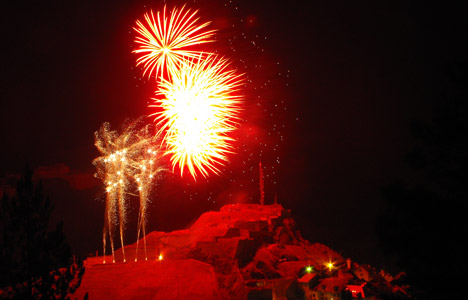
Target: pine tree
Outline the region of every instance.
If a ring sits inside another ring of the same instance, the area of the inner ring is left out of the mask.
[[[50,216],[53,208],[48,197],[44,196],[42,184],[33,184],[33,171],[26,166],[24,173],[17,183],[16,195],[12,196],[4,194],[2,199],[0,215],[1,232],[0,247],[0,297],[16,299],[66,299],[79,286],[84,269],[80,259],[71,264],[71,252],[62,229],[63,223],[58,223],[54,231],[48,231]]]
[[[454,285],[453,281],[464,276],[468,260],[468,250],[465,242],[468,231],[465,215],[467,210],[468,186],[468,67],[462,65],[452,72],[451,86],[435,111],[432,123],[413,123],[413,133],[418,142],[414,149],[408,153],[406,158],[411,175],[403,181],[399,181],[383,189],[382,195],[388,205],[379,218],[377,226],[378,235],[383,249],[397,256],[399,266],[407,272],[409,280],[413,286],[427,292],[425,298],[442,299],[456,298],[461,295],[461,287]]]

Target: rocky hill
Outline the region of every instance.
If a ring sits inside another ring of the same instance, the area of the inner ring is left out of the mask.
[[[407,299],[407,287],[397,284],[399,277],[395,278],[383,271],[378,272],[370,266],[357,264],[349,258],[345,258],[325,245],[304,240],[297,229],[289,211],[278,205],[233,204],[222,207],[220,211],[204,213],[190,228],[172,232],[152,232],[146,236],[146,253],[143,239],[132,245],[125,246],[125,263],[122,248],[115,252],[115,257],[91,257],[86,260],[86,270],[81,286],[74,296],[81,300],[87,292],[90,299],[243,299],[357,299]]]

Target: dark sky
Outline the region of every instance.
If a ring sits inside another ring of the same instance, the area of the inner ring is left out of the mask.
[[[384,258],[378,249],[374,229],[378,211],[384,207],[378,189],[405,175],[404,154],[411,149],[412,141],[409,125],[412,120],[429,120],[433,106],[444,92],[447,66],[459,60],[466,60],[467,44],[465,8],[458,5],[435,6],[422,1],[282,1],[197,0],[188,2],[187,6],[198,10],[202,21],[213,21],[211,26],[218,29],[217,39],[210,47],[228,58],[249,80],[244,89],[245,101],[243,120],[237,133],[236,151],[221,175],[196,181],[168,173],[159,180],[149,215],[149,228],[154,231],[179,229],[194,221],[201,212],[235,202],[255,202],[258,197],[258,161],[265,165],[266,202],[272,202],[276,192],[280,203],[293,211],[305,236],[311,240],[323,243],[360,262],[391,267],[391,261]],[[88,178],[94,171],[91,161],[99,154],[94,145],[94,133],[105,120],[118,129],[126,118],[134,118],[151,113],[148,104],[155,91],[154,82],[141,77],[141,69],[135,67],[132,25],[150,9],[161,10],[163,1],[84,1],[11,2],[1,10],[2,57],[0,122],[1,134],[0,176],[19,172],[28,161],[33,166],[57,174],[44,176],[46,188],[55,204],[54,220],[64,220],[66,233],[75,251],[82,255],[101,249],[101,234],[103,210],[103,188],[98,186],[89,187],[70,184],[73,178]],[[135,207],[130,205],[127,243],[134,243]],[[184,4],[180,1],[167,1],[169,7]],[[60,174],[58,164],[69,168]]]

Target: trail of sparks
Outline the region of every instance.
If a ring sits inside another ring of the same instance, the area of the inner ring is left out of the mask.
[[[102,155],[93,161],[97,171],[97,176],[106,184],[106,198],[105,219],[103,231],[103,255],[105,264],[106,241],[109,236],[112,253],[113,262],[115,262],[115,253],[114,244],[115,226],[119,224],[120,239],[122,250],[123,261],[126,261],[124,242],[124,232],[126,221],[126,206],[128,197],[131,193],[132,187],[136,185],[139,193],[140,202],[138,226],[138,237],[141,230],[145,237],[146,210],[152,183],[156,175],[164,169],[158,163],[159,154],[157,137],[149,124],[140,128],[140,121],[126,123],[121,134],[110,129],[110,123],[104,123],[95,134],[95,144]],[[146,253],[146,239],[145,241],[145,255]]]
[[[167,147],[166,153],[171,155],[173,170],[178,164],[182,177],[185,166],[195,180],[198,172],[206,178],[210,170],[215,173],[219,173],[219,168],[227,159],[226,154],[232,152],[231,143],[233,139],[227,135],[236,128],[242,97],[237,93],[242,80],[242,75],[236,74],[235,70],[229,70],[227,60],[210,54],[203,60],[199,57],[194,60],[180,66],[173,74],[171,80],[162,80],[156,95],[161,97],[156,98],[153,107],[161,107],[162,111],[154,114],[155,120],[165,133],[163,141]]]
[[[139,34],[136,38],[135,42],[139,47],[132,52],[142,55],[137,60],[137,66],[142,65],[144,69],[143,76],[147,74],[149,78],[153,75],[160,77],[170,78],[177,70],[182,65],[187,62],[187,59],[194,59],[200,56],[201,52],[189,48],[195,45],[211,42],[210,38],[214,35],[214,30],[204,31],[205,27],[211,23],[209,22],[198,25],[197,23],[199,19],[195,16],[197,11],[192,12],[190,9],[185,10],[183,6],[180,10],[175,8],[166,16],[166,6],[163,10],[162,15],[158,11],[155,17],[152,11],[144,15],[146,24],[138,20],[134,29]]]
[[[148,144],[144,147],[140,147],[139,159],[136,163],[133,174],[133,177],[137,186],[140,201],[138,218],[137,233],[137,244],[136,248],[135,261],[138,261],[138,256],[140,233],[142,234],[144,243],[144,254],[145,260],[147,260],[146,235],[147,211],[147,206],[150,199],[149,197],[153,186],[152,182],[154,181],[156,175],[163,170],[158,161],[161,156],[161,154],[159,149],[156,143],[153,145]],[[152,133],[145,133],[144,136],[148,136]]]

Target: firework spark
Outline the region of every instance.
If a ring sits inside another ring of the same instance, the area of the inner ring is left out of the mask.
[[[113,259],[115,263],[114,248],[114,242],[115,226],[119,225],[120,239],[122,249],[123,261],[126,261],[124,243],[124,232],[126,221],[126,208],[128,196],[132,194],[132,187],[136,185],[140,199],[140,204],[138,226],[138,237],[141,231],[145,236],[146,211],[152,182],[155,177],[163,168],[159,165],[157,160],[159,156],[157,136],[150,125],[140,126],[140,121],[126,123],[121,134],[110,129],[110,123],[104,123],[95,134],[95,144],[102,155],[93,161],[97,171],[97,176],[106,184],[106,198],[105,219],[103,233],[103,251],[105,255],[107,235],[110,241]],[[146,253],[146,239],[145,241],[145,255]]]
[[[159,159],[161,155],[158,145],[160,144],[158,140],[149,138],[152,134],[145,131],[142,137],[146,142],[139,147],[138,159],[133,162],[135,162],[132,175],[136,184],[140,201],[137,230],[137,240],[135,260],[136,262],[138,258],[138,254],[140,234],[141,233],[143,237],[144,247],[144,252],[145,260],[148,260],[146,245],[146,234],[147,212],[147,207],[150,200],[150,195],[154,180],[158,173],[165,169],[159,164]]]
[[[143,76],[147,73],[149,78],[154,74],[157,78],[166,74],[169,77],[183,64],[189,59],[194,59],[199,57],[201,52],[189,48],[193,46],[209,42],[214,33],[214,30],[204,31],[204,29],[210,22],[199,25],[197,23],[199,19],[195,16],[197,11],[192,12],[190,9],[184,10],[184,6],[179,10],[175,7],[167,16],[165,6],[161,15],[158,11],[155,17],[152,11],[144,15],[147,25],[138,20],[134,29],[139,34],[134,41],[138,44],[138,48],[132,52],[142,55],[137,60],[137,66],[142,65],[144,69]]]
[[[229,64],[226,59],[219,58],[214,55],[209,55],[203,60],[199,57],[179,67],[170,80],[162,80],[159,86],[154,106],[163,110],[154,114],[155,120],[165,133],[163,141],[167,147],[167,154],[171,154],[171,161],[174,169],[178,164],[182,176],[185,166],[195,180],[198,172],[207,177],[209,170],[215,173],[219,172],[218,166],[223,164],[227,159],[226,154],[232,152],[231,143],[233,139],[227,135],[236,128],[242,97],[237,93],[243,77],[232,70],[228,69]]]

